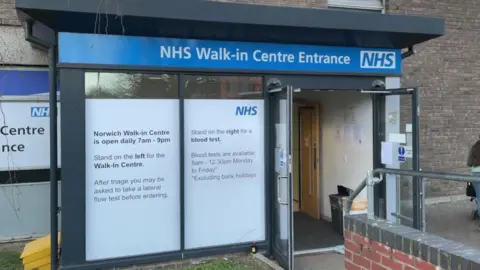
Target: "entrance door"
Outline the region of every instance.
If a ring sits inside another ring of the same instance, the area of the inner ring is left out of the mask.
[[[289,270],[293,269],[293,197],[292,192],[293,188],[292,179],[292,142],[291,138],[292,122],[292,107],[293,93],[291,85],[275,89],[269,91],[271,108],[271,128],[274,132],[273,136],[274,144],[273,146],[275,167],[274,178],[274,194],[273,233],[273,255],[276,261],[285,269]]]
[[[382,166],[387,168],[411,170],[416,171],[420,170],[419,154],[419,93],[417,88],[401,88],[397,89],[388,89],[377,91],[367,91],[373,94],[374,115],[375,167],[377,168]],[[424,229],[424,203],[423,180],[419,177],[414,177],[391,175],[386,174],[385,181],[382,182],[383,186],[377,186],[383,190],[376,190],[376,198],[382,197],[386,200],[385,207],[381,207],[385,213],[381,213],[380,208],[376,200],[376,215],[382,216],[389,220],[395,220],[399,223],[421,230]],[[393,143],[398,147],[395,152],[396,159],[388,164],[382,164],[382,142]],[[393,185],[387,183],[397,183]],[[388,207],[392,205],[396,207]]]
[[[317,143],[315,138],[316,134],[314,130],[316,118],[315,117],[315,109],[310,107],[304,107],[299,109],[299,128],[300,134],[299,138],[300,144],[300,161],[301,201],[301,211],[307,214],[313,218],[318,219],[318,204],[319,206],[318,197],[318,192],[317,169],[316,163],[317,147]]]

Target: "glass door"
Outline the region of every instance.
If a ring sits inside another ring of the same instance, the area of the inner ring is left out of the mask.
[[[400,88],[369,91],[373,94],[375,123],[374,122],[375,152],[375,167],[377,168],[382,166],[387,168],[420,171],[419,155],[419,93],[417,88]],[[383,182],[384,196],[379,196],[384,198],[386,202],[384,209],[386,218],[401,224],[415,228],[420,230],[424,229],[424,201],[423,180],[418,177],[391,175],[387,174]],[[384,156],[388,153],[393,152],[394,158],[390,157],[382,157],[382,148]],[[376,215],[384,216],[377,212]],[[394,150],[388,149],[394,146]],[[376,195],[382,193],[377,191]]]
[[[292,144],[291,140],[292,118],[292,107],[293,93],[291,85],[275,89],[269,90],[271,109],[270,111],[273,135],[272,151],[274,151],[274,173],[272,174],[274,178],[273,208],[273,255],[276,261],[285,269],[293,270],[293,201],[292,192],[293,188],[292,181],[292,159],[291,154]]]

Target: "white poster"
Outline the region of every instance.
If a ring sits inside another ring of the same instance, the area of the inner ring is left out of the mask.
[[[3,101],[0,106],[0,170],[17,170],[46,169],[50,167],[50,137],[49,106],[48,102],[17,102]],[[60,117],[58,117],[58,142],[60,142]],[[58,143],[58,163],[60,167],[60,143]],[[58,106],[58,115],[60,115],[60,106]]]
[[[86,256],[86,260],[95,260],[149,254],[180,250],[179,163],[179,100],[174,100],[116,99],[118,100],[86,99]]]
[[[231,244],[265,240],[265,225],[264,128],[264,100],[185,100],[185,237],[185,244],[187,249]]]

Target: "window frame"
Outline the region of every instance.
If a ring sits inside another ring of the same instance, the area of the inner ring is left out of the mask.
[[[336,1],[343,3],[330,3],[334,1],[328,0],[328,9],[346,11],[370,12],[381,12],[383,15],[385,12],[385,0],[378,0],[378,1],[380,5],[378,6],[369,6],[353,5],[349,5],[347,0]]]

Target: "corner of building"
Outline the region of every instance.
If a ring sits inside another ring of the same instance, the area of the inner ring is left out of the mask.
[[[417,86],[421,88],[420,120],[421,150],[421,169],[429,171],[445,171],[461,173],[468,173],[468,169],[465,163],[468,149],[477,139],[480,133],[480,129],[477,124],[480,120],[478,113],[480,106],[478,102],[478,86],[477,82],[480,78],[479,56],[477,47],[478,25],[476,17],[480,8],[472,0],[455,2],[444,0],[435,1],[387,0],[386,7],[388,13],[430,16],[445,18],[446,34],[439,38],[426,42],[415,47],[415,54],[409,57],[403,61],[404,75],[402,81],[402,85]],[[451,181],[433,181],[428,178],[425,189],[427,197],[441,197],[465,194],[465,184]],[[407,114],[403,114],[402,118],[407,118]]]

